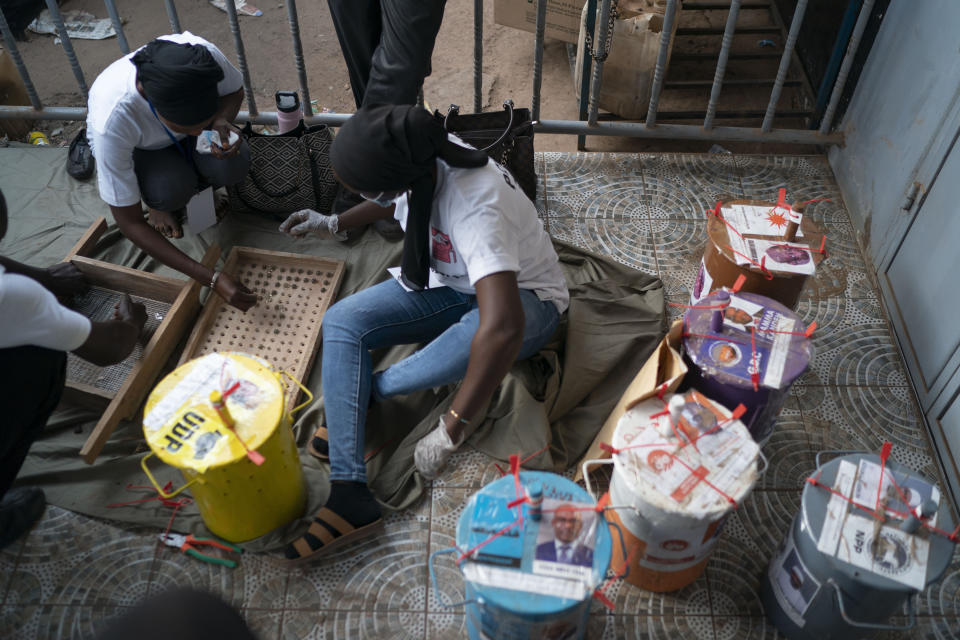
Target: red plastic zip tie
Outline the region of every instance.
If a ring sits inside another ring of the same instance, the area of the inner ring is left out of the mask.
[[[737,406],[733,411],[730,420],[737,420],[741,418],[746,412],[746,407],[742,403],[737,405]]]
[[[609,578],[599,587],[594,591],[593,596],[606,606],[612,611],[615,610],[615,606],[605,594],[610,585],[617,580],[621,579],[632,564],[634,556],[637,550],[637,546],[633,546],[628,553],[623,566],[620,571],[613,576]]]
[[[759,373],[756,361],[756,353],[755,334],[754,327],[751,325],[751,358],[753,367],[753,371],[751,374],[751,379],[755,392],[759,392]]]
[[[622,450],[612,446],[612,445],[605,442],[601,442],[599,446],[600,446],[601,450],[608,452],[612,454],[618,454]]]
[[[511,509],[515,507],[524,503],[531,502],[528,496],[525,495],[515,499],[507,504],[508,509]]]
[[[518,518],[517,520],[501,529],[476,545],[472,548],[460,555],[456,561],[458,565],[474,553],[497,538],[505,534],[506,532],[522,523],[522,519]]]
[[[668,302],[668,306],[679,307],[688,309],[705,310],[711,310],[724,309],[729,306],[729,302],[723,304],[709,305],[689,305],[681,303]]]
[[[664,381],[659,387],[657,391],[657,397],[662,401],[668,387],[668,383]]]
[[[525,465],[525,463],[539,455],[548,449],[550,445],[548,444],[539,450],[535,452],[529,456],[523,459],[519,462],[519,466]]]
[[[740,274],[734,284],[731,290],[733,293],[737,293],[742,288],[746,281],[746,275]]]
[[[825,249],[826,235],[823,235],[821,239],[820,250],[819,248],[819,253],[824,254],[825,254]]]
[[[599,512],[603,511],[609,505],[611,500],[610,496],[609,491],[603,494],[600,499],[595,506],[595,511]]]
[[[238,379],[231,387],[225,391],[221,392],[221,398],[224,400],[235,392],[240,387],[241,383]]]
[[[817,202],[825,201],[826,202],[832,202],[832,199],[828,198],[816,198],[818,199],[813,199],[801,202],[799,206],[805,206],[805,205]]]
[[[773,276],[762,264],[757,262],[748,256],[734,249],[728,243],[725,247],[735,254],[747,260],[751,264],[759,268],[763,273],[767,280],[773,280]]]
[[[682,337],[697,337],[711,339],[721,340],[738,344],[742,345],[746,345],[746,343],[741,341],[730,338],[722,335],[708,334],[685,333],[682,334]]]
[[[822,489],[833,495],[838,496],[855,508],[861,510],[875,519],[882,521],[883,517],[878,513],[876,509],[871,509],[855,502],[851,498],[844,495],[835,489],[820,482],[820,479],[822,471],[818,470],[815,476],[807,477],[805,482]],[[958,534],[960,534],[960,523],[952,533],[931,525],[926,520],[920,520],[921,526],[936,534],[944,536],[954,543],[958,542]],[[902,512],[886,507],[885,512],[903,519],[907,518],[911,514]],[[892,478],[895,486],[896,484],[895,479]],[[881,477],[881,487],[882,485],[882,475]]]
[[[888,441],[885,441],[882,446],[880,456],[880,478],[878,482],[876,501],[874,509],[879,512],[879,506],[885,471],[885,466],[892,450],[892,443]]]

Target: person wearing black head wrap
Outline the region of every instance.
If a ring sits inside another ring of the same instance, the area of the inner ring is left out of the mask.
[[[224,73],[208,49],[201,45],[181,44],[159,39],[150,42],[134,54],[131,60],[137,69],[137,80],[145,97],[150,101],[157,113],[167,121],[183,128],[207,124],[217,112],[219,99],[217,85],[224,77]]]
[[[482,418],[482,411],[515,360],[532,356],[550,339],[570,299],[557,256],[533,206],[507,169],[447,135],[440,124],[419,106],[363,106],[338,132],[331,151],[331,162],[339,181],[368,200],[335,217],[308,210],[294,213],[279,227],[295,237],[310,232],[343,240],[343,231],[379,219],[396,218],[406,231],[399,276],[344,298],[325,312],[323,327],[322,380],[327,424],[315,432],[310,453],[330,460],[331,495],[306,534],[286,548],[285,555],[293,563],[306,562],[347,541],[372,533],[381,521],[380,510],[367,485],[364,444],[365,415],[370,401],[462,381],[435,429],[419,439],[413,452],[416,469],[427,479],[436,477],[450,455]],[[369,350],[396,345],[426,343],[420,351],[378,373],[372,371]]]
[[[249,149],[231,121],[236,118],[243,99],[241,74],[212,43],[186,32],[157,39],[108,66],[91,86],[88,105],[87,136],[96,160],[100,196],[110,207],[121,233],[157,260],[210,287],[231,304],[244,310],[256,304],[256,296],[227,274],[219,274],[176,249],[166,238],[181,238],[187,203],[200,191],[239,183],[249,169]],[[210,154],[196,152],[197,137],[206,129],[218,134],[222,144],[214,144]],[[148,220],[144,220],[141,202],[148,208]]]
[[[436,159],[440,158],[450,166],[464,168],[484,167],[489,159],[484,152],[466,148],[450,141],[442,128],[427,111],[412,105],[383,105],[363,108],[340,129],[331,150],[331,163],[340,180],[355,192],[386,192],[410,190],[410,211],[405,232],[402,266],[403,281],[410,288],[420,290],[426,287],[429,267],[429,222],[435,184],[434,176]]]

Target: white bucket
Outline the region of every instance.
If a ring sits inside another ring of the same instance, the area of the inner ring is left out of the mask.
[[[628,559],[632,557],[626,581],[652,591],[673,591],[691,583],[703,572],[727,515],[746,497],[758,478],[757,460],[761,455],[747,428],[728,410],[695,391],[667,397],[671,410],[666,412],[664,400],[652,398],[636,405],[626,412],[617,425],[613,440],[615,467],[610,489],[611,505],[620,508],[608,510],[607,517],[623,529],[627,554],[624,558],[617,547],[613,549],[612,568],[621,572]]]

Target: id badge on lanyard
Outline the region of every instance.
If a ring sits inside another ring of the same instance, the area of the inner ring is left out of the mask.
[[[176,146],[182,155],[189,164],[192,164],[192,160],[189,153],[164,123],[160,120],[156,110],[152,103],[148,98],[147,102],[153,114],[171,140]]]

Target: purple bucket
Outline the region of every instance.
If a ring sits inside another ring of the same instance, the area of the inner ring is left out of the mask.
[[[732,293],[720,290],[701,300],[695,308],[688,309],[684,317],[684,358],[689,370],[684,383],[732,410],[742,403],[747,411],[741,418],[756,442],[763,444],[768,440],[774,428],[776,419],[788,395],[791,384],[806,371],[812,358],[812,345],[798,316],[782,304],[766,297],[750,293]]]

